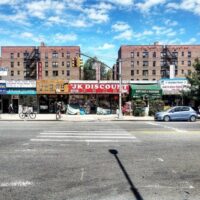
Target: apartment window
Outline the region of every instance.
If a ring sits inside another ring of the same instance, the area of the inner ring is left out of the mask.
[[[58,66],[58,62],[52,62],[52,66],[53,68],[57,68]]]
[[[137,70],[137,74],[139,74],[139,70]]]
[[[64,66],[64,62],[62,62],[62,66]]]
[[[48,68],[48,62],[45,62],[45,68]]]
[[[156,58],[156,52],[153,52],[153,58]]]
[[[157,66],[156,65],[156,61],[153,61],[153,67]]]
[[[142,74],[144,75],[142,76],[148,76],[148,70],[143,70]]]
[[[49,53],[45,52],[45,59],[48,59],[48,54]]]
[[[70,66],[70,61],[67,61],[67,65],[66,65],[68,69]]]
[[[178,74],[178,70],[175,70],[175,76],[179,75]]]
[[[181,55],[184,56],[184,52],[182,52]]]
[[[20,75],[20,71],[16,72],[19,74],[17,75]]]
[[[191,66],[191,61],[189,59],[188,64],[188,66]]]
[[[11,62],[11,68],[15,67],[14,66],[14,62]]]
[[[26,52],[24,52],[24,58],[26,58],[30,55],[29,54],[26,50]]]
[[[11,53],[10,56],[11,59],[14,59],[14,53]]]
[[[131,70],[131,76],[134,76],[134,70]]]
[[[143,67],[147,67],[148,65],[148,61],[143,61]]]
[[[184,61],[182,61],[182,65],[184,65]]]
[[[139,57],[139,52],[137,52],[137,57]]]
[[[67,52],[67,59],[70,59],[70,52]]]
[[[17,57],[19,58],[20,57],[20,53],[17,53]]]
[[[143,58],[148,58],[149,57],[149,53],[146,51],[144,51],[143,54]]]
[[[189,50],[188,54],[188,58],[191,58],[191,52]]]
[[[131,61],[131,66],[133,69],[134,65],[134,61]]]
[[[14,76],[14,71],[11,71],[11,76]]]
[[[62,75],[64,75],[64,70],[62,70]]]
[[[152,75],[156,75],[156,70],[152,70]]]
[[[48,76],[48,71],[45,71],[45,76]]]
[[[64,57],[64,53],[62,53],[62,57]]]
[[[166,56],[166,52],[161,52],[161,58],[165,57]]]
[[[182,74],[184,74],[184,70],[182,70]]]
[[[178,57],[178,52],[172,52],[173,57],[177,57],[176,58]]]
[[[52,73],[52,75],[55,76],[53,77],[58,76],[58,71],[55,71],[55,69]]]
[[[67,76],[70,76],[70,70],[67,70]]]
[[[139,61],[137,61],[137,65],[139,65]]]
[[[188,70],[188,75],[191,75],[192,71],[191,73],[191,70]]]
[[[134,52],[131,52],[131,58],[134,58]]]
[[[53,52],[52,55],[52,57],[53,59],[58,58],[58,53],[57,52]]]
[[[17,62],[17,66],[20,66],[20,62]]]

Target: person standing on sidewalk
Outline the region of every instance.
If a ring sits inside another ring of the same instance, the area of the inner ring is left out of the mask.
[[[12,103],[11,102],[8,108],[9,112],[10,113],[14,113],[14,111]]]

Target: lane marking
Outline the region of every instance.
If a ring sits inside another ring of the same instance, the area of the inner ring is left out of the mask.
[[[46,135],[44,136],[37,136],[37,138],[97,138],[95,139],[99,138],[102,139],[100,138],[111,139],[116,139],[114,138],[119,139],[136,139],[136,137],[134,136],[130,136],[132,135],[128,136],[97,136],[99,135],[95,136],[76,136],[78,135],[71,136],[67,135],[69,136],[57,136],[59,135],[53,136]]]
[[[83,181],[84,172],[84,168],[81,168],[81,176],[80,181]]]
[[[131,139],[127,140],[102,140],[104,139],[94,140],[90,139],[86,140],[82,140],[82,139],[79,140],[75,139],[77,140],[73,139],[75,140],[71,139],[32,139],[29,141],[36,142],[77,142],[75,143],[81,142],[85,142],[90,143],[94,142],[96,143],[100,142],[98,143],[105,142],[141,142],[138,140],[129,140]]]
[[[2,183],[1,182],[0,187],[26,187],[32,185],[33,185],[33,183],[28,181],[16,181],[12,182],[8,182]]]
[[[63,133],[53,132],[51,133],[40,133],[40,135],[78,135],[83,136],[81,135],[86,136],[94,136],[98,135],[96,136],[100,135],[105,136],[103,135],[107,136],[111,135],[112,136],[116,136],[114,135],[119,136],[123,135],[125,136],[129,136],[132,134],[126,133],[122,133],[118,134],[114,133],[106,133],[108,134],[104,133],[97,133],[95,134],[94,132],[90,134],[88,133],[81,133],[83,132],[74,133],[68,132],[70,133]]]
[[[158,161],[163,162],[164,162],[164,159],[160,158],[157,158]]]

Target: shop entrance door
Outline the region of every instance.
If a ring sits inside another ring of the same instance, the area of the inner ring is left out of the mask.
[[[9,101],[9,99],[3,99],[3,113],[8,113]]]
[[[14,113],[18,113],[18,99],[13,99],[13,105]]]

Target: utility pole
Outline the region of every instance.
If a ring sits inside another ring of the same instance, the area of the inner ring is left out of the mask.
[[[118,119],[121,119],[122,117],[122,73],[121,64],[122,60],[120,58],[118,62],[119,64],[119,108]]]

